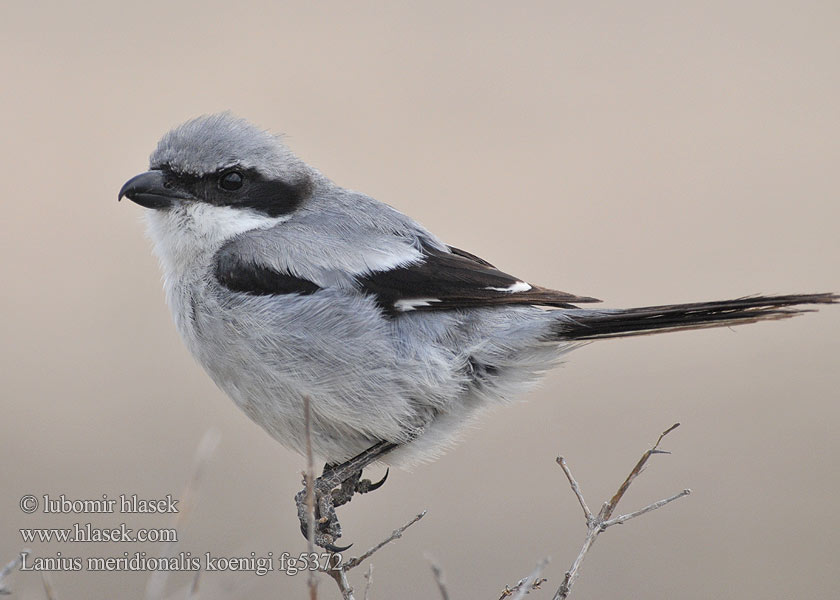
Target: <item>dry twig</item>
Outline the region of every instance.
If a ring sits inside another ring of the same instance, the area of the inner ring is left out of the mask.
[[[48,600],[58,600],[57,594],[55,592],[51,579],[47,573],[41,573],[41,579],[45,595]]]
[[[342,595],[342,600],[355,600],[353,593],[354,589],[350,585],[347,576],[347,572],[342,568],[335,569],[324,571],[335,580]]]
[[[540,589],[541,584],[548,580],[540,577],[542,572],[550,561],[550,558],[544,558],[538,563],[533,571],[526,577],[522,579],[515,585],[511,588],[506,587],[500,599],[510,598],[510,600],[522,600],[530,591]]]
[[[352,587],[347,576],[348,572],[369,558],[387,544],[401,537],[407,529],[425,516],[427,510],[423,511],[399,528],[394,530],[390,535],[358,557],[336,564],[336,554],[331,554],[330,559],[326,565],[320,565],[317,570],[329,575],[336,583],[342,595],[343,600],[355,600]],[[310,398],[304,397],[304,418],[306,449],[307,470],[303,473],[306,487],[307,521],[307,541],[308,551],[310,555],[314,554],[315,506],[314,481],[315,483],[311,437]],[[315,569],[309,572],[308,584],[310,600],[317,600],[317,580],[315,576]],[[366,576],[365,598],[367,599],[371,582],[372,566]]]
[[[364,600],[369,600],[369,594],[372,583],[373,565],[371,562],[365,575],[364,574],[365,580]]]
[[[604,503],[597,515],[593,515],[588,507],[578,484],[571,472],[563,457],[558,457],[557,461],[563,470],[583,510],[586,519],[588,532],[580,552],[570,568],[566,573],[562,583],[554,595],[553,600],[566,600],[578,575],[581,564],[598,535],[612,525],[621,524],[631,519],[661,507],[673,501],[690,494],[690,490],[686,489],[681,492],[670,497],[653,503],[639,510],[611,519],[613,512],[631,484],[640,473],[651,455],[665,452],[659,449],[659,445],[665,436],[679,426],[678,422],[666,430],[660,435],[653,447],[646,451],[610,500]]]
[[[677,427],[677,423],[662,433],[652,447],[644,453],[610,500],[604,503],[596,516],[590,510],[579,485],[563,457],[558,457],[557,461],[564,472],[585,516],[588,532],[580,551],[552,600],[566,600],[579,573],[582,562],[598,535],[608,528],[655,510],[691,493],[688,489],[672,496],[658,501],[636,511],[612,518],[614,511],[636,477],[640,474],[651,455],[665,452],[659,449],[662,439]],[[318,570],[328,575],[335,581],[344,600],[355,600],[354,591],[348,579],[348,572],[359,565],[392,541],[401,537],[408,528],[425,516],[424,510],[402,526],[358,557],[337,564],[331,559],[327,565],[321,565]],[[307,488],[307,509],[308,547],[310,554],[314,549],[314,477],[312,457],[310,411],[309,398],[304,399],[307,458],[307,470],[304,474]],[[546,558],[539,562],[533,572],[512,587],[505,587],[499,600],[522,600],[530,591],[538,589],[546,580],[540,577],[550,559]],[[449,594],[443,576],[442,569],[431,559],[431,566],[442,600],[449,600]],[[372,564],[365,575],[366,582],[363,599],[368,600],[372,576]],[[309,580],[310,600],[317,600],[317,589],[313,572]]]
[[[429,556],[427,556],[435,581],[438,587],[441,598],[441,600],[450,600],[448,589],[445,582],[443,570],[435,560]]]
[[[197,447],[194,458],[191,473],[179,498],[180,505],[179,511],[175,516],[172,527],[180,532],[190,515],[197,502],[200,484],[207,466],[219,443],[220,437],[217,431],[210,429],[205,432]],[[163,570],[153,571],[148,580],[145,592],[146,600],[159,600],[163,598],[169,571]],[[165,544],[159,553],[160,557],[172,556],[177,548],[177,540]],[[192,586],[197,586],[197,581],[193,581]]]
[[[427,511],[424,510],[409,521],[397,529],[393,531],[391,535],[380,542],[358,557],[349,559],[343,566],[347,571],[357,566],[376,552],[389,543],[397,539],[401,538],[406,529],[407,529],[425,516]]]
[[[22,562],[24,557],[31,552],[29,549],[25,549],[20,552],[16,558],[5,565],[0,571],[0,595],[8,595],[12,592],[6,587],[5,580]]]
[[[331,559],[326,566],[322,566],[319,570],[331,576],[336,582],[344,600],[354,600],[353,589],[350,585],[346,574],[352,569],[356,567],[369,558],[383,547],[393,541],[400,538],[407,529],[425,516],[427,510],[424,510],[406,523],[391,533],[391,535],[381,541],[358,557],[352,558],[345,562],[337,564]]]
[[[193,600],[198,598],[198,594],[200,578],[202,572],[200,569],[196,571],[186,595],[187,600]]]
[[[306,490],[307,520],[307,549],[310,557],[314,554],[315,510],[314,481],[315,477],[314,472],[314,465],[311,438],[311,406],[309,396],[304,396],[304,415],[306,450],[307,469],[304,475]],[[317,600],[317,579],[314,571],[309,570],[307,582],[310,600]]]

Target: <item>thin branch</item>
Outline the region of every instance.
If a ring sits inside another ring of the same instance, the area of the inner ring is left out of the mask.
[[[560,465],[567,477],[571,486],[572,490],[576,496],[584,512],[587,523],[590,523],[594,517],[586,503],[579,485],[568,467],[564,457],[557,457],[556,461]]]
[[[49,577],[47,573],[41,573],[41,579],[45,595],[48,600],[57,600],[57,595],[55,594],[55,590]]]
[[[348,572],[369,558],[387,544],[401,537],[406,530],[412,525],[424,517],[427,511],[424,510],[401,527],[393,531],[390,536],[380,542],[358,557],[352,558],[346,562],[334,566],[332,560],[325,566],[321,566],[318,570],[327,574],[335,580],[342,595],[343,600],[355,600],[353,593],[353,589],[347,577]],[[370,582],[368,579],[368,588]],[[367,596],[367,588],[365,593]]]
[[[365,577],[365,581],[364,600],[369,600],[369,594],[372,583],[373,567],[373,563],[370,563],[367,571],[364,576]]]
[[[198,594],[200,578],[202,571],[200,569],[196,571],[195,575],[192,580],[191,584],[187,592],[186,600],[192,600],[198,598]]]
[[[203,435],[196,448],[193,460],[192,470],[179,497],[179,512],[175,514],[172,525],[178,532],[179,536],[184,525],[188,520],[198,500],[201,481],[208,464],[218,446],[220,439],[219,433],[213,429],[208,429]],[[145,592],[146,600],[159,600],[163,598],[169,573],[169,571],[161,570],[152,572],[148,579]],[[162,546],[159,557],[172,556],[175,552],[178,543],[176,539]]]
[[[553,600],[565,600],[568,596],[575,581],[578,576],[579,569],[586,555],[600,532],[600,528],[594,526],[598,519],[595,520],[589,528],[587,536],[581,549],[570,569],[566,572],[563,582],[554,595]]]
[[[340,567],[335,569],[324,571],[335,580],[342,595],[342,600],[355,600],[353,593],[353,589],[350,585],[347,577],[346,570]]]
[[[431,557],[427,556],[430,566],[442,600],[450,600],[450,598],[445,580],[443,571],[439,564]]]
[[[608,520],[615,508],[626,492],[629,487],[635,479],[641,472],[651,455],[665,452],[659,450],[659,446],[665,436],[674,430],[679,427],[680,423],[676,423],[660,434],[654,446],[644,453],[628,476],[608,503],[609,509],[603,516],[602,520]]]
[[[32,551],[29,549],[23,549],[17,556],[17,557],[5,565],[0,571],[0,595],[8,595],[12,592],[8,590],[5,585],[5,580],[22,562],[25,556],[26,556]]]
[[[314,554],[315,513],[314,486],[314,464],[311,439],[311,406],[309,396],[305,396],[303,400],[304,406],[304,416],[306,451],[307,469],[304,475],[306,490],[307,518],[307,549],[310,556]],[[317,579],[314,571],[309,570],[307,582],[310,600],[317,600]]]
[[[408,528],[425,516],[427,510],[424,510],[401,527],[393,531],[390,536],[380,542],[358,557],[335,565],[333,559],[337,554],[331,554],[331,558],[327,565],[321,565],[318,569],[310,570],[307,582],[310,600],[317,600],[317,585],[316,570],[325,573],[335,580],[344,600],[355,600],[352,587],[347,576],[348,572],[369,558],[387,544],[401,537]],[[303,474],[306,486],[307,530],[307,544],[310,555],[314,553],[315,517],[315,495],[314,486],[315,480],[311,436],[311,404],[310,399],[307,395],[304,399],[304,417],[307,469]],[[365,598],[367,599],[371,582],[372,567],[370,567],[366,576]]]
[[[660,500],[634,512],[620,516],[602,523],[602,529],[605,529],[613,525],[622,524],[631,519],[642,515],[659,508],[669,503],[685,496],[690,495],[691,491],[690,489],[686,489],[666,499]]]
[[[519,582],[509,591],[514,595],[509,600],[521,600],[532,590],[540,589],[540,585],[548,580],[539,577],[551,559],[547,557],[538,562],[534,570],[525,578]],[[506,597],[503,594],[502,598]]]
[[[409,521],[399,528],[393,531],[391,535],[374,546],[357,558],[352,558],[342,565],[342,568],[347,571],[353,569],[376,552],[389,543],[402,537],[403,533],[411,526],[423,518],[426,514],[428,510],[424,510]]]
[[[579,486],[573,476],[564,459],[560,457],[557,461],[563,469],[571,487],[582,507],[587,519],[587,535],[579,553],[554,596],[552,600],[565,600],[569,595],[579,572],[580,567],[585,557],[599,534],[611,526],[622,523],[662,507],[671,502],[690,494],[690,490],[685,490],[668,498],[653,503],[639,510],[614,518],[610,519],[617,506],[632,483],[641,472],[651,455],[655,454],[668,453],[659,449],[660,444],[665,436],[679,426],[679,422],[666,430],[660,435],[653,447],[645,452],[609,501],[603,504],[597,516],[593,517],[586,504]]]

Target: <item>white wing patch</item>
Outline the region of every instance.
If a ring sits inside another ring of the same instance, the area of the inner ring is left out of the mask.
[[[381,248],[363,248],[357,257],[353,257],[354,263],[358,262],[361,264],[352,264],[351,266],[354,270],[353,275],[365,275],[377,272],[387,271],[407,266],[420,261],[423,255],[420,251],[400,242],[385,249]]]
[[[398,300],[394,303],[394,307],[397,311],[404,312],[412,311],[419,307],[424,307],[429,306],[433,303],[442,301],[440,299],[432,298],[415,298],[413,299],[402,299]]]
[[[517,293],[526,292],[532,289],[532,285],[522,281],[518,281],[508,287],[503,288],[495,287],[486,287],[485,289],[493,291],[509,293]]]

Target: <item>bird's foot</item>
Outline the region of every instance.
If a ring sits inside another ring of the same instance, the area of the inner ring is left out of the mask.
[[[328,476],[319,478],[313,484],[314,506],[314,543],[318,546],[333,552],[342,552],[351,546],[339,547],[334,544],[342,533],[335,509],[349,502],[356,493],[363,494],[376,490],[383,485],[388,476],[389,470],[377,483],[372,483],[370,479],[361,479],[362,472],[358,471],[340,483],[338,487],[332,487],[333,481]],[[308,538],[308,519],[307,490],[305,486],[295,497],[302,534]]]
[[[341,465],[327,465],[322,475],[314,481],[312,487],[314,511],[314,544],[331,552],[341,552],[351,546],[339,547],[334,544],[343,534],[335,509],[349,502],[356,493],[362,494],[376,490],[383,485],[388,476],[389,470],[380,481],[373,483],[368,479],[361,479],[363,468],[376,460],[396,446],[391,443],[381,442]],[[294,496],[302,533],[308,540],[309,520],[309,512],[307,500],[307,487]]]
[[[313,486],[314,521],[313,522],[314,544],[331,552],[340,552],[346,550],[350,546],[344,547],[335,546],[335,542],[342,536],[342,530],[335,511],[336,503],[333,493],[341,494],[342,489],[333,489],[329,486],[325,486],[319,477]],[[307,498],[308,489],[306,487],[296,494],[295,499],[302,534],[308,539],[309,527],[309,508]],[[344,499],[341,503],[348,501]]]

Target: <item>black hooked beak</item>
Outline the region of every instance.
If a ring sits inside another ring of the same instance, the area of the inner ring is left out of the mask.
[[[152,170],[136,176],[127,181],[119,191],[118,201],[125,197],[146,208],[157,209],[170,208],[175,199],[196,199],[193,195],[177,187],[173,182],[167,181],[162,170]]]

